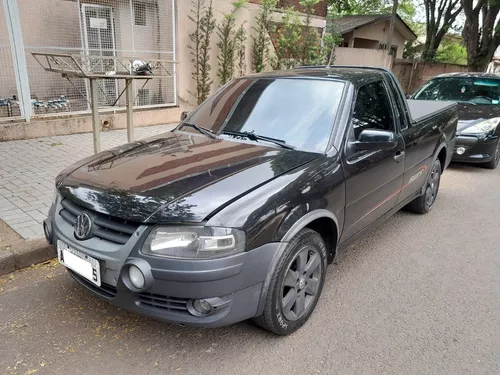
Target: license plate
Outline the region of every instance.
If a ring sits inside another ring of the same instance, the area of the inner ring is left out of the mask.
[[[97,260],[85,254],[70,247],[62,241],[58,240],[57,245],[58,258],[60,263],[96,285],[101,286],[100,264]]]

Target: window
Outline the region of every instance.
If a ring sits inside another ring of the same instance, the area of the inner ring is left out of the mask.
[[[355,108],[353,114],[353,123],[354,139],[358,139],[359,135],[363,129],[373,129],[394,131],[394,119],[390,100],[385,87],[382,81],[379,81],[362,86],[359,90],[356,99]]]
[[[261,78],[257,79],[238,79],[214,95],[200,107],[188,118],[188,122],[200,125],[218,132],[223,131],[254,132],[255,134],[279,139],[302,150],[321,153],[326,151],[334,121],[344,89],[344,82],[331,80],[272,78]],[[189,131],[187,127],[183,131]]]
[[[453,77],[436,78],[430,81],[413,97],[418,100],[456,101],[474,104],[489,105],[500,105],[500,80],[495,78],[485,77]]]
[[[134,16],[134,24],[137,26],[147,26],[147,8],[145,3],[139,2],[134,2],[133,4]]]

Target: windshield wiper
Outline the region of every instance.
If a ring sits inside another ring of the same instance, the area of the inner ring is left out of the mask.
[[[217,137],[211,130],[193,123],[192,123],[185,122],[181,124],[181,128],[185,126],[191,127],[198,131],[200,133],[211,138],[216,139],[217,139]]]
[[[273,143],[283,148],[294,150],[296,148],[295,147],[288,144],[283,140],[278,139],[270,137],[259,135],[252,132],[248,132],[246,131],[242,132],[236,131],[225,130],[221,133],[223,134],[235,136],[239,136],[247,138],[250,140],[255,141],[264,141],[268,142]]]

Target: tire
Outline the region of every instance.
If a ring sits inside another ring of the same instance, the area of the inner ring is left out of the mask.
[[[325,279],[327,264],[327,251],[325,243],[318,233],[305,227],[288,244],[279,262],[269,285],[265,302],[264,310],[261,316],[253,319],[261,327],[278,335],[287,335],[293,333],[303,325],[311,315],[320,297]]]
[[[500,141],[498,141],[496,146],[495,153],[491,161],[490,161],[486,163],[482,164],[483,167],[489,169],[496,169],[499,163],[500,159]]]
[[[441,164],[439,159],[436,159],[433,164],[431,168],[425,185],[425,189],[424,194],[418,197],[414,200],[408,204],[407,209],[412,212],[421,214],[425,214],[431,211],[433,207],[436,200],[439,189],[440,183],[440,179],[442,172]]]

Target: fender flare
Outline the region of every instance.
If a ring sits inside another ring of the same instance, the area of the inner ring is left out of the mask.
[[[340,236],[338,220],[332,212],[325,209],[317,209],[307,213],[294,223],[290,229],[285,234],[281,240],[269,266],[267,275],[262,286],[261,293],[257,310],[256,316],[260,316],[264,309],[269,286],[272,278],[274,276],[276,268],[289,242],[296,234],[310,223],[319,218],[328,218],[333,220],[337,229],[337,246],[338,244],[338,240]]]
[[[433,156],[431,165],[429,167],[429,171],[426,178],[425,182],[421,189],[421,194],[422,196],[425,192],[430,175],[430,172],[434,163],[438,158],[439,154],[442,150],[447,148],[447,146],[446,142],[441,142],[436,148],[436,150]],[[447,166],[443,165],[442,164],[442,174]],[[446,153],[446,158],[449,156]],[[445,158],[445,163],[446,165],[446,160]]]
[[[334,221],[337,229],[337,237],[339,237],[339,225],[338,220],[334,214],[330,211],[325,209],[317,209],[307,213],[294,223],[291,228],[287,231],[281,240],[283,242],[288,242],[302,229],[315,220],[321,218],[328,218]]]

